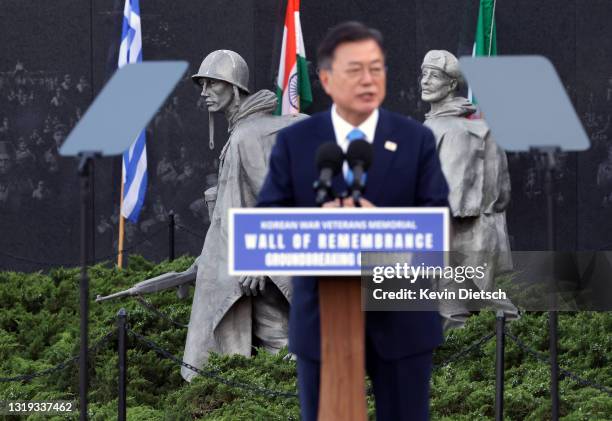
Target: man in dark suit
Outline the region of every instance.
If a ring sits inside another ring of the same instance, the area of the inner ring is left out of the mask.
[[[325,142],[336,142],[345,152],[353,139],[364,138],[373,145],[373,163],[368,171],[362,206],[396,207],[401,206],[447,206],[448,188],[440,167],[432,133],[418,122],[379,108],[385,96],[386,72],[381,34],[358,22],[346,22],[329,30],[318,51],[319,76],[323,87],[334,103],[331,110],[316,114],[279,132],[271,157],[268,175],[259,196],[258,206],[316,207],[312,183],[319,177],[314,159],[318,147]],[[372,380],[376,402],[377,420],[428,420],[428,398],[432,351],[442,342],[441,322],[437,312],[367,312],[366,317],[366,368]],[[299,391],[303,420],[315,420],[317,415],[320,366],[320,323],[317,279],[310,277],[294,277],[294,294],[291,305],[289,342],[290,350],[297,355]],[[339,193],[347,190],[346,177],[352,175],[345,165],[344,172],[333,179],[334,190]],[[343,206],[353,206],[352,199],[346,199]],[[337,199],[325,206],[339,206]]]

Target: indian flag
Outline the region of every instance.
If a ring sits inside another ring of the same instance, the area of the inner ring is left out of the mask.
[[[480,0],[479,12],[478,16],[475,40],[473,47],[472,56],[493,56],[497,55],[496,31],[495,16],[496,0]],[[470,101],[476,104],[476,102],[473,96],[470,88],[468,93]]]
[[[283,35],[282,47],[278,74],[277,87],[278,106],[276,112],[277,115],[286,114],[295,114],[308,107],[312,102],[312,95],[308,72],[299,12],[300,0],[288,0]]]

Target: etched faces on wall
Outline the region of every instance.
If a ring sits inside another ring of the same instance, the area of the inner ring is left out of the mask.
[[[14,165],[14,153],[12,143],[3,140],[0,144],[0,207],[3,210],[15,211],[19,204],[17,201],[19,197],[15,195],[16,186],[14,181],[11,179],[11,175]]]

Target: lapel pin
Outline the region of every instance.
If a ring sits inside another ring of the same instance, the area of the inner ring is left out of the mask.
[[[396,143],[389,140],[387,140],[384,145],[385,149],[390,150],[388,151],[395,152],[397,149],[397,145]]]

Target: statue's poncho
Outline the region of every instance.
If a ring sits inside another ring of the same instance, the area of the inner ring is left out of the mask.
[[[266,176],[270,154],[279,130],[305,117],[304,115],[292,116],[272,116],[277,104],[276,97],[271,91],[263,90],[244,98],[238,111],[229,123],[229,138],[222,151],[216,202],[202,252],[197,261],[197,278],[183,360],[199,369],[205,364],[210,352],[250,356],[252,349],[252,309],[251,300],[243,295],[238,282],[239,277],[229,276],[227,255],[228,209],[255,206],[258,194]],[[290,303],[291,286],[289,277],[273,277],[272,280]],[[183,367],[181,374],[188,382],[197,374]]]
[[[480,119],[468,119],[477,110],[466,98],[456,97],[446,103],[437,111],[428,113],[424,124],[432,130],[435,136],[442,169],[449,186],[449,202],[452,218],[452,234],[451,249],[464,257],[461,263],[465,265],[481,265],[487,262],[489,275],[474,283],[482,290],[490,290],[494,275],[512,269],[512,264],[506,222],[505,210],[510,200],[510,182],[506,154],[494,141],[485,122]],[[479,256],[474,252],[482,252]]]

